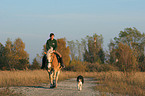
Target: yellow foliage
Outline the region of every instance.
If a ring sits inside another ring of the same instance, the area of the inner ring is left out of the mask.
[[[118,49],[116,49],[116,54],[119,61],[118,61],[117,65],[121,70],[122,71],[132,71],[137,69],[137,67],[138,63],[136,58],[135,55],[134,51],[126,44],[120,43],[119,42]]]
[[[61,56],[62,54],[63,61],[66,67],[68,67],[69,66],[70,58],[69,54],[70,56],[70,50],[68,46],[66,46],[66,42],[64,38],[60,38],[62,39],[57,39],[57,44],[58,46],[57,51],[60,52]]]

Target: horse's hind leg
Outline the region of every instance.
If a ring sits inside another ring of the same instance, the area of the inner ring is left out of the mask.
[[[53,87],[56,88],[57,88],[57,82],[60,71],[56,72],[56,70],[53,75]]]

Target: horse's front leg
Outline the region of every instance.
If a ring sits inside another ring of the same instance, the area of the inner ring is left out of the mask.
[[[53,73],[49,72],[48,71],[49,76],[50,86],[50,88],[53,88]]]
[[[53,78],[53,86],[55,89],[56,85],[56,71],[54,71]]]
[[[55,83],[56,81],[56,86],[57,88],[57,83],[60,72],[59,70],[57,73],[56,71],[56,76]]]

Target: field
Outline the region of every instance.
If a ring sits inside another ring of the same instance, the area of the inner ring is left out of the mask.
[[[85,77],[92,77],[97,81],[99,81],[96,84],[95,90],[98,90],[102,92],[109,92],[115,94],[121,94],[126,95],[126,94],[130,96],[141,96],[145,95],[145,86],[144,88],[145,82],[145,73],[139,72],[134,73],[130,73],[126,74],[121,72],[93,72],[73,72],[63,71],[60,73],[59,80],[59,81],[67,79],[76,77],[81,74],[82,75]],[[7,87],[7,88],[11,86],[38,86],[42,84],[43,83],[49,83],[48,74],[45,70],[30,70],[26,71],[0,71],[0,87]],[[5,90],[4,91],[0,91],[0,95],[4,93],[2,92],[9,92]]]
[[[132,96],[145,96],[145,73],[140,72],[132,73],[126,73],[126,74],[122,72],[102,72],[98,74],[96,78],[99,82],[97,87],[96,85],[96,90],[102,91],[103,92],[107,92],[120,94]]]

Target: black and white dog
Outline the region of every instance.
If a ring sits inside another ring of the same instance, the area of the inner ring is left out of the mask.
[[[84,82],[84,80],[83,76],[79,75],[77,78],[77,88],[80,92],[82,90],[82,86]]]

